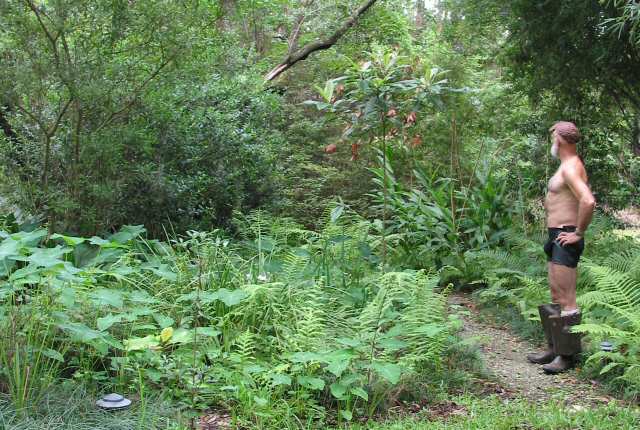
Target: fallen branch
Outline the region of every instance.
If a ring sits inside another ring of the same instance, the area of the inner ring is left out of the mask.
[[[282,62],[271,70],[265,77],[266,82],[272,81],[285,71],[298,62],[306,59],[312,52],[328,49],[337,43],[337,42],[349,29],[355,25],[360,17],[370,8],[375,4],[377,0],[367,0],[345,21],[342,24],[332,35],[325,39],[317,40],[306,45],[292,53],[288,54]]]

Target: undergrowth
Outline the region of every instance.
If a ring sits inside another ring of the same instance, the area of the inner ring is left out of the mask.
[[[374,255],[380,242],[369,223],[340,206],[326,213],[325,228],[319,232],[308,231],[288,219],[275,219],[259,212],[236,219],[242,236],[233,240],[219,231],[208,233],[197,232],[165,242],[144,239],[142,226],[128,226],[106,239],[48,235],[45,230],[1,233],[0,254],[4,269],[0,286],[0,322],[5,335],[0,340],[2,390],[9,395],[17,418],[38,415],[44,394],[62,379],[88,388],[94,396],[113,391],[136,396],[149,390],[162,392],[186,418],[213,410],[228,410],[237,424],[251,428],[282,427],[303,423],[348,422],[359,416],[370,417],[419,387],[421,374],[437,375],[445,371],[444,354],[456,340],[453,335],[457,323],[446,315],[447,288],[438,287],[438,274],[435,270],[381,272]]]

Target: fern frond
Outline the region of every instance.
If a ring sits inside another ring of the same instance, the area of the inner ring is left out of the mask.
[[[605,324],[586,323],[572,327],[575,332],[588,334],[593,335],[599,337],[624,337],[629,335],[629,333],[625,331],[609,325]]]
[[[586,276],[591,279],[600,294],[595,297],[599,302],[595,302],[593,295],[589,296],[590,293],[586,293],[581,300],[593,304],[599,303],[609,305],[616,308],[622,308],[629,312],[640,313],[640,283],[631,278],[625,274],[615,269],[609,267],[597,266],[588,264],[584,266],[586,270]]]

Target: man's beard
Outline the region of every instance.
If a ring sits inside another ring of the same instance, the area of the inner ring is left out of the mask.
[[[558,158],[558,147],[557,143],[554,143],[551,148],[551,151],[550,151],[553,158]]]

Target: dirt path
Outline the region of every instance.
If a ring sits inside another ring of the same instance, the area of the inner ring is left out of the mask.
[[[525,359],[526,353],[538,350],[541,346],[533,345],[513,334],[508,328],[498,326],[482,317],[468,296],[460,294],[450,296],[451,311],[460,315],[464,323],[462,337],[480,345],[485,370],[502,388],[507,396],[523,397],[534,402],[542,402],[553,398],[564,402],[566,406],[577,410],[599,404],[607,403],[614,399],[598,389],[597,383],[581,380],[577,376],[575,369],[560,375],[545,375],[540,365],[531,364]]]

